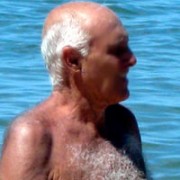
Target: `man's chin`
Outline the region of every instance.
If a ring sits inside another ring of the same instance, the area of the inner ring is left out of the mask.
[[[124,101],[129,98],[130,94],[128,89],[127,89],[122,93],[121,94],[118,102]]]
[[[126,101],[124,100],[128,99],[129,95],[129,91],[128,91],[125,93],[121,94],[112,100],[112,98],[110,104],[110,105],[120,103],[118,102]]]

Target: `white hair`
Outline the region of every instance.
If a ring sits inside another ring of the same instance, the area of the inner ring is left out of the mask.
[[[62,73],[62,69],[63,67],[61,57],[63,48],[67,46],[70,46],[78,50],[82,56],[86,56],[88,54],[89,50],[89,40],[90,38],[88,34],[84,31],[78,18],[71,15],[66,15],[61,22],[59,22],[53,25],[52,26],[48,31],[42,41],[41,48],[42,55],[45,61],[46,66],[49,72],[51,80],[53,87],[59,85],[57,86],[61,86],[63,80]]]

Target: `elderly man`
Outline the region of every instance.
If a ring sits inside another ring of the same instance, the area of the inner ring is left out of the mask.
[[[17,118],[10,127],[4,144],[0,166],[0,179],[3,180],[109,180],[119,180],[134,179],[138,180],[146,178],[146,171],[142,154],[140,134],[138,128],[135,118],[129,110],[117,103],[124,100],[129,97],[127,75],[129,68],[135,64],[136,60],[132,52],[128,46],[128,36],[126,31],[116,15],[109,9],[95,3],[89,2],[72,2],[60,6],[51,11],[46,19],[43,31],[42,51],[53,85],[53,91],[51,96],[36,107]]]

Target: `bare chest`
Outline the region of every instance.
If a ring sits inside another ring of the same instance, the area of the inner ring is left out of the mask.
[[[110,143],[106,141],[85,145],[76,144],[70,145],[64,145],[64,153],[55,155],[55,160],[49,173],[48,180],[106,180],[141,180],[142,175],[133,164],[126,155],[121,152],[116,150]]]

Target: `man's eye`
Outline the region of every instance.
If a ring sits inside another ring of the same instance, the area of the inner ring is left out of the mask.
[[[129,48],[128,47],[125,47],[121,48],[115,48],[110,50],[110,54],[111,54],[118,57],[123,55],[129,51]]]

